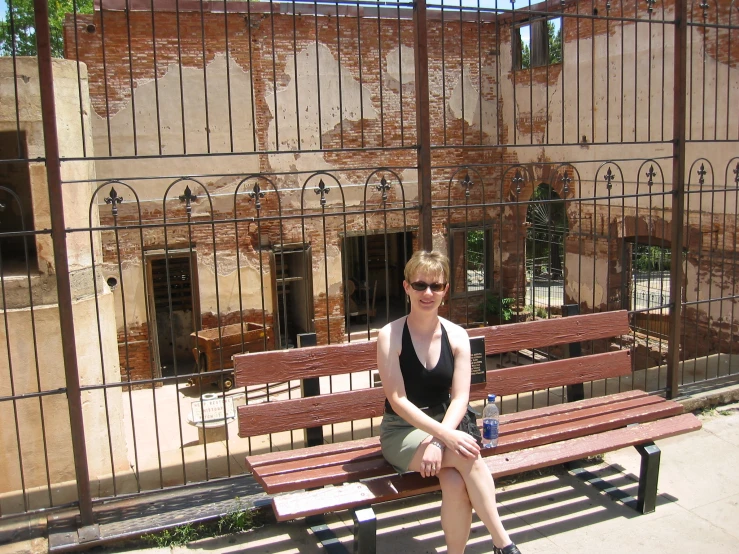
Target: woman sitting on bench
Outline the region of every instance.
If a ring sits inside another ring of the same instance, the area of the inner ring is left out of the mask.
[[[491,473],[479,455],[479,446],[473,437],[457,429],[468,407],[471,373],[471,357],[468,333],[456,324],[439,317],[438,310],[448,290],[449,264],[447,257],[436,251],[417,251],[405,266],[403,287],[410,300],[410,314],[388,324],[379,331],[377,343],[378,367],[386,397],[380,437],[383,455],[399,472],[416,471],[425,477],[438,476],[442,492],[441,521],[449,554],[456,554],[464,552],[471,528],[473,508],[491,534],[495,551],[507,554],[521,554],[502,525],[496,506],[494,482]]]

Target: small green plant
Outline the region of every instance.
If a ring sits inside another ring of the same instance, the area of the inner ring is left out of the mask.
[[[230,511],[215,521],[199,524],[185,524],[154,534],[148,534],[141,537],[146,545],[158,547],[166,547],[181,546],[196,540],[245,531],[263,525],[263,512],[256,510],[244,509],[239,501],[236,508]]]
[[[706,417],[728,416],[733,414],[731,410],[718,410],[716,406],[707,406],[699,410],[699,415]]]
[[[513,306],[516,299],[508,297],[504,298],[492,293],[487,293],[485,300],[485,311],[487,315],[496,316],[500,318],[500,320],[506,322],[511,320],[513,316]]]
[[[536,317],[541,318],[543,319],[548,318],[548,312],[546,308],[540,307],[536,307],[535,312]]]
[[[205,526],[201,524],[196,525],[192,524],[184,524],[171,529],[167,529],[157,534],[147,534],[141,538],[148,544],[158,547],[165,547],[180,546],[201,538],[202,538]]]
[[[223,534],[234,533],[250,529],[261,525],[260,517],[261,513],[256,511],[243,509],[239,503],[239,507],[223,516],[217,521],[218,534]]]

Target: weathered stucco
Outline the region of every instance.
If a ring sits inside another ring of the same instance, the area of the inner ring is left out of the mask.
[[[0,327],[0,396],[22,395],[65,388],[65,381],[51,239],[50,235],[37,235],[38,274],[4,278],[9,292],[3,317],[6,324]],[[0,468],[0,513],[23,511],[22,485],[29,491],[28,500],[32,509],[48,506],[47,482],[52,484],[52,495],[58,494],[55,485],[75,478],[71,444],[71,433],[66,395],[62,392],[38,398],[33,396],[13,402],[4,402],[0,407]],[[96,298],[91,259],[103,257],[98,233],[74,232],[67,235],[67,245],[80,385],[95,385],[118,380],[119,370],[113,299],[98,273]],[[45,157],[37,65],[35,58],[17,58],[15,78],[11,58],[0,58],[0,129],[15,131],[17,127],[26,132],[28,158]],[[86,65],[64,60],[52,60],[59,146],[62,158],[92,156]],[[113,387],[106,392],[99,390],[82,392],[83,411],[91,475],[127,468],[125,444],[123,440],[121,390]],[[97,206],[89,206],[96,174],[93,161],[64,161],[61,166],[65,223],[68,228],[85,228],[98,226]],[[34,162],[29,165],[35,230],[51,228],[45,164]],[[63,498],[53,497],[55,505],[72,500],[67,492]],[[15,110],[15,85],[18,89],[18,121]]]
[[[223,153],[234,151],[249,152],[254,150],[251,98],[249,94],[228,94],[228,81],[232,90],[249,90],[251,75],[230,58],[227,71],[225,54],[219,53],[205,68],[181,67],[176,64],[169,65],[159,79],[142,80],[135,83],[133,97],[107,119],[96,113],[92,116],[95,150],[102,155],[127,156],[149,156],[186,154]],[[140,159],[134,165],[125,160],[101,160],[97,162],[97,175],[103,179],[123,179],[134,185],[145,210],[160,209],[165,189],[173,182],[171,176],[202,174],[202,157],[191,157]],[[225,175],[258,172],[258,157],[212,156],[208,161],[209,173]],[[141,182],[136,178],[147,178]]]

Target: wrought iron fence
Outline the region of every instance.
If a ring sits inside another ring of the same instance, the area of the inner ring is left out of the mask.
[[[615,343],[635,351],[632,377],[589,386],[588,395],[637,387],[671,395],[692,382],[718,383],[737,374],[736,266],[739,160],[736,98],[739,94],[739,8],[736,2],[604,2],[485,3],[472,7],[400,2],[186,2],[128,7],[124,0],[108,0],[89,9],[73,3],[62,27],[65,59],[53,60],[46,2],[39,0],[38,57],[23,57],[14,40],[3,42],[0,213],[4,364],[0,370],[0,414],[12,431],[2,436],[1,516],[78,505],[84,525],[94,520],[94,502],[239,475],[244,454],[291,446],[303,440],[301,432],[245,440],[235,436],[234,406],[300,392],[299,383],[275,383],[264,389],[233,389],[231,356],[238,352],[299,347],[313,332],[320,343],[371,340],[383,324],[407,312],[402,286],[404,264],[414,249],[435,247],[450,254],[453,272],[444,316],[467,326],[617,309],[630,310],[634,332]],[[504,411],[563,401],[563,389],[503,399]],[[531,363],[567,353],[553,348],[546,352],[518,352],[488,360],[489,366]],[[348,373],[320,384],[327,390],[375,386],[375,375]],[[332,427],[325,435],[333,440],[374,434],[377,421]],[[654,249],[672,254],[669,269],[643,266],[637,253]],[[606,342],[583,346],[591,351],[613,347]],[[11,14],[3,36],[21,20]]]

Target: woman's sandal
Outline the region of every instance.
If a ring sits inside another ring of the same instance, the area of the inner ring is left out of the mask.
[[[516,543],[512,543],[507,546],[503,548],[499,548],[494,546],[494,554],[522,554],[518,548],[515,544]]]

